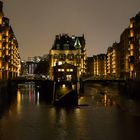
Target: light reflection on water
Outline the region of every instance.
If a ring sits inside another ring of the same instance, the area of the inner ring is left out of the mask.
[[[79,106],[71,108],[67,108],[63,107],[61,108],[46,104],[40,97],[41,93],[35,90],[35,83],[27,83],[19,86],[17,93],[16,99],[12,104],[7,112],[5,113],[0,121],[0,140],[26,140],[30,139],[39,140],[44,140],[48,139],[57,140],[105,140],[103,139],[112,140],[123,140],[125,139],[130,140],[140,138],[139,134],[140,118],[140,106],[138,102],[122,97],[118,94],[119,90],[115,87],[107,87],[99,85],[87,84],[85,90],[85,94],[79,98]]]

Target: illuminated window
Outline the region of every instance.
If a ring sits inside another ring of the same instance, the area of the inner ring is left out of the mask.
[[[134,69],[133,65],[130,65],[130,71],[133,71]]]
[[[53,66],[56,66],[57,62],[54,62]]]
[[[58,65],[62,65],[62,61],[60,61],[59,60]]]
[[[130,56],[133,56],[134,54],[134,52],[132,51],[130,51]]]
[[[2,17],[0,17],[0,24],[2,24]]]
[[[7,36],[6,38],[6,42],[10,41],[9,40]]]
[[[6,55],[8,55],[8,50],[6,50]]]
[[[0,59],[0,70],[2,67],[2,61]]]
[[[64,69],[58,69],[59,72],[64,72]]]
[[[2,35],[0,33],[0,40],[2,40]]]
[[[10,35],[9,34],[9,31],[6,31],[6,36]]]
[[[73,72],[73,69],[70,69],[70,72]]]
[[[133,37],[134,35],[134,33],[132,29],[130,32],[130,36]]]
[[[69,70],[71,69],[67,69],[67,72],[71,71]]]
[[[133,44],[131,44],[130,47],[130,49],[133,49]]]
[[[130,23],[130,28],[133,28],[133,23]]]
[[[8,63],[6,63],[6,70],[8,70]]]
[[[72,75],[66,75],[66,77],[67,81],[71,81],[72,79]]]

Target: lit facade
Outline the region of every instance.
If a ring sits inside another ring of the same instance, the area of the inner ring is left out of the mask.
[[[129,28],[126,28],[123,32],[120,37],[120,47],[119,45],[120,49],[119,48],[120,55],[120,78],[123,79],[129,79]]]
[[[60,82],[66,81],[75,82],[77,81],[77,67],[73,65],[66,63],[65,64],[59,65],[53,67],[54,69],[54,80]]]
[[[119,57],[120,59],[119,53],[120,55],[119,50],[119,43],[113,43],[112,47],[109,47],[107,51],[107,77],[110,78],[120,78],[120,60]]]
[[[18,43],[13,31],[12,28],[9,23],[9,19],[4,16],[3,9],[3,2],[0,1],[0,79],[8,79],[16,77],[20,74],[20,69],[21,67],[20,62],[20,58],[18,48]]]
[[[129,26],[130,30],[129,35],[129,59],[130,67],[129,65],[130,73],[130,79],[135,80],[133,79],[138,80],[140,80],[140,11],[136,16],[131,18],[130,20],[130,24]]]
[[[106,68],[106,54],[101,54],[93,56],[93,66],[94,68],[93,72],[94,78],[106,78],[107,73]]]
[[[76,37],[78,36],[73,36],[71,37],[66,34],[61,34],[63,35],[57,35],[55,39],[54,44],[51,50],[50,51],[50,79],[54,79],[53,71],[53,67],[57,66],[55,65],[59,65],[66,64],[64,63],[70,64],[77,67],[77,76],[78,80],[82,75],[84,75],[86,71],[86,55],[85,44],[85,40],[84,36]]]

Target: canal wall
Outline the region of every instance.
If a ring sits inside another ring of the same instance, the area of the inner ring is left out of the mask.
[[[12,84],[9,84],[11,83],[7,80],[0,80],[0,118],[1,116],[5,110],[5,109],[9,107],[12,100],[13,94],[11,94],[16,92],[13,90],[17,90],[16,87],[17,86],[13,86],[12,88]]]
[[[129,80],[131,81],[126,81],[125,88],[125,90],[128,96],[131,96],[129,97],[140,99],[140,81],[133,81]]]
[[[118,81],[119,82],[115,81],[101,81],[87,80],[89,81],[84,81],[82,84],[82,88],[84,92],[85,83],[100,84],[104,86],[114,86],[118,88],[120,92],[120,94],[122,94],[134,99],[139,99],[140,101],[140,81],[129,80],[125,81],[120,81],[122,82]]]

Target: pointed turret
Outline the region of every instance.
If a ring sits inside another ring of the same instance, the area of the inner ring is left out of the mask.
[[[76,49],[81,49],[81,44],[78,37],[77,37],[75,41],[74,46]]]

